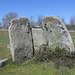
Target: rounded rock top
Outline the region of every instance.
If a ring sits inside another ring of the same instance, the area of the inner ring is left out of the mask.
[[[11,23],[18,24],[16,23],[23,24],[28,22],[29,24],[29,21],[27,17],[17,17],[19,18],[15,18],[11,20]]]
[[[58,21],[62,23],[63,24],[64,24],[60,18],[56,16],[50,15],[52,16],[46,16],[41,20],[49,22],[48,21],[50,22],[50,20]]]

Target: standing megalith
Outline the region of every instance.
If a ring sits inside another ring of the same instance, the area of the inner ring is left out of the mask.
[[[61,49],[65,48],[67,51],[74,52],[74,48],[72,40],[70,35],[65,25],[64,24],[58,17],[54,16],[45,16],[42,21],[42,27],[44,31],[45,36],[48,43],[49,48],[53,50],[57,47],[59,47]]]
[[[33,39],[34,47],[34,52],[35,54],[39,51],[41,46],[45,44],[47,44],[46,40],[44,36],[44,34],[42,28],[32,28]]]
[[[11,24],[9,28],[9,32],[10,44],[10,51],[14,62],[15,61],[21,61],[25,59],[25,58],[29,58],[32,57],[33,53],[32,44],[32,40],[30,28],[29,22],[28,18],[24,17],[19,17],[21,18],[14,18],[11,22]]]

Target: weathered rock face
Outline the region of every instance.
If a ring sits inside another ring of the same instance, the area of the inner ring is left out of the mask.
[[[19,17],[21,18],[16,18],[11,21],[11,26],[9,27],[9,31],[10,45],[10,49],[13,60],[14,61],[20,61],[26,59],[24,58],[28,58],[32,57],[33,53],[32,44],[31,32],[29,27],[30,27],[28,18],[24,17]]]
[[[42,44],[47,44],[44,34],[43,30],[40,28],[32,28],[33,41],[34,45],[34,52],[36,55],[36,51],[37,53],[39,49],[40,51],[40,46],[44,45]]]
[[[68,51],[73,52],[74,50],[74,48],[71,37],[65,25],[64,24],[58,17],[54,16],[47,16],[43,18],[42,23],[42,27],[44,31],[46,38],[46,39],[48,43],[49,48],[54,49],[57,47],[61,48],[60,49],[64,48]]]

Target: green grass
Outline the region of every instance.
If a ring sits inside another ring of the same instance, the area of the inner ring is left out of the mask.
[[[58,69],[54,68],[56,67],[45,62],[41,62],[35,63],[31,62],[31,59],[29,64],[25,64],[27,63],[25,61],[21,63],[16,63],[10,62],[6,64],[2,67],[0,67],[0,75],[75,75],[75,68],[70,69],[65,67],[61,67]],[[10,52],[8,48],[7,49],[7,45],[9,45],[9,39],[8,32],[6,31],[0,31],[0,61],[1,59],[10,58]],[[75,48],[75,32],[70,32],[73,40],[74,46]]]
[[[53,66],[52,66],[45,62],[41,62],[35,63],[30,62],[30,64],[24,64],[27,62],[17,63],[10,62],[10,63],[5,64],[3,68],[2,66],[0,69],[0,75],[75,75],[75,68],[71,69],[70,69],[66,67],[62,67],[62,66],[58,69],[57,69]]]
[[[75,48],[75,32],[70,32],[72,39],[74,46]]]
[[[0,60],[3,59],[8,58],[10,54],[9,53],[9,48],[8,50],[7,45],[9,45],[9,39],[8,32],[6,31],[0,31]]]
[[[57,73],[57,69],[53,67],[48,66],[46,63],[40,63],[34,64],[22,65],[24,63],[22,63],[19,65],[12,63],[9,64],[4,66],[1,70],[1,74],[4,75],[59,75]]]

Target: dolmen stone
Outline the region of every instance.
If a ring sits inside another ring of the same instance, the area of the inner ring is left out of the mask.
[[[58,47],[61,49],[66,48],[64,49],[70,52],[74,52],[74,48],[73,44],[72,39],[69,32],[64,24],[61,20],[62,19],[57,18],[59,17],[53,16],[45,16],[42,21],[42,27],[44,31],[45,36],[48,43],[49,48],[54,50],[57,46]]]
[[[34,47],[34,52],[35,54],[39,51],[37,50],[40,50],[40,48],[43,44],[47,44],[44,34],[43,30],[41,30],[43,29],[38,27],[36,28],[32,28],[33,41]]]
[[[14,18],[11,22],[11,24],[9,28],[9,32],[10,46],[10,51],[14,62],[15,61],[21,61],[26,59],[27,58],[31,58],[33,55],[32,40],[31,31],[29,22],[28,18],[24,17],[19,17],[21,18]]]
[[[2,59],[4,60],[0,60],[0,67],[1,67],[9,60],[7,59]]]

